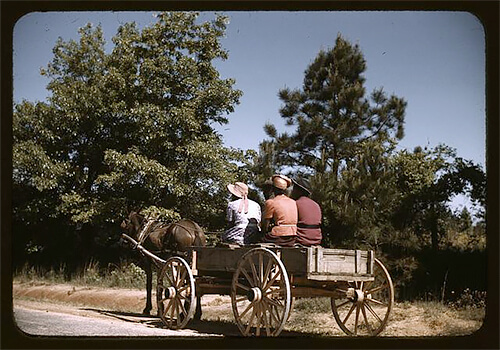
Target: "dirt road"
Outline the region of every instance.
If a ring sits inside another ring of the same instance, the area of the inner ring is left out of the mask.
[[[219,337],[223,334],[209,334],[190,329],[176,330],[165,329],[157,318],[127,313],[113,312],[106,312],[99,310],[56,305],[48,303],[30,302],[25,301],[16,303],[14,310],[14,315],[17,325],[22,332],[29,335],[74,337],[79,336],[86,336],[99,337],[103,336],[112,337],[148,336],[165,337]]]
[[[184,330],[174,331],[166,329],[158,317],[147,317],[141,314],[145,301],[145,291],[132,290],[78,287],[69,285],[36,285],[15,283],[13,287],[14,305],[16,321],[20,327],[27,322],[37,323],[36,318],[53,312],[87,319],[91,322],[112,322],[114,327],[108,327],[111,331],[117,329],[113,335],[131,334],[138,335],[150,335],[192,337],[202,336],[215,337],[240,335],[232,314],[230,298],[228,296],[206,295],[202,297],[202,305],[203,315],[201,321],[190,323]],[[447,308],[435,309],[416,304],[396,304],[393,308],[390,321],[380,337],[424,337],[465,335],[472,334],[481,327],[482,321],[481,317],[468,318],[461,313]],[[346,337],[336,324],[331,312],[312,312],[297,303],[281,336],[312,336],[317,335],[339,337]],[[53,335],[62,335],[65,326],[55,326],[32,332],[60,332]],[[38,311],[28,316],[25,310]],[[100,333],[108,326],[96,328]],[[156,310],[155,299],[153,294],[153,310]],[[92,334],[92,330],[81,330]],[[79,335],[77,326],[74,334]]]

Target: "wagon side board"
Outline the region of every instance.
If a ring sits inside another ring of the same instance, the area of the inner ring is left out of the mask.
[[[295,248],[277,247],[268,247],[277,254],[284,264],[289,275],[301,276],[314,281],[364,281],[373,280],[374,251],[334,249],[316,246],[314,247]],[[255,247],[251,246],[234,247],[197,247],[193,253],[193,273],[198,276],[215,275],[234,272],[239,261],[244,254]]]

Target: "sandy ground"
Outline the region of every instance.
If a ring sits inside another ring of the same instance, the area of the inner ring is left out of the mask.
[[[112,312],[120,312],[132,315],[140,315],[145,304],[146,296],[145,291],[107,288],[92,288],[67,285],[38,285],[14,283],[13,288],[13,298],[14,306],[92,316],[103,317]],[[407,303],[401,304],[395,303],[389,322],[386,328],[380,336],[387,337],[422,337],[468,335],[473,333],[481,327],[483,320],[473,319],[467,319],[461,314],[449,308],[441,308],[433,312],[421,305]],[[344,336],[331,313],[309,313],[304,310],[293,310],[282,335],[309,335]],[[205,325],[212,325],[217,332],[227,335],[238,335],[231,307],[231,302],[229,296],[205,295],[202,299],[203,320]],[[156,310],[155,296],[153,291],[153,310]],[[300,324],[308,324],[307,328],[301,327]],[[304,329],[308,329],[308,333],[304,333]],[[203,331],[210,332],[210,328]]]

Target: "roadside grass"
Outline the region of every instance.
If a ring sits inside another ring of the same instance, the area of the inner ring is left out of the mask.
[[[146,275],[143,269],[134,263],[127,263],[113,264],[103,268],[96,262],[90,260],[83,268],[72,275],[68,276],[65,266],[60,266],[59,269],[47,269],[26,265],[13,272],[13,281],[18,283],[39,284],[60,284],[69,283],[79,286],[94,286],[108,288],[144,289],[146,284]],[[155,280],[155,275],[152,279]]]

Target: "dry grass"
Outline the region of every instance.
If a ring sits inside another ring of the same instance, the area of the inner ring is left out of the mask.
[[[471,335],[481,327],[485,313],[485,309],[472,307],[464,309],[456,309],[437,302],[406,302],[404,303],[395,303],[387,326],[380,336],[391,337],[413,337]],[[286,331],[305,333],[324,336],[340,336],[344,335],[343,331],[338,327],[331,311],[329,299],[325,298],[310,298],[306,299],[293,300],[293,309],[284,329]],[[206,297],[202,298],[203,320],[214,321],[233,322],[234,318],[231,307],[230,296],[216,296],[210,298]]]

